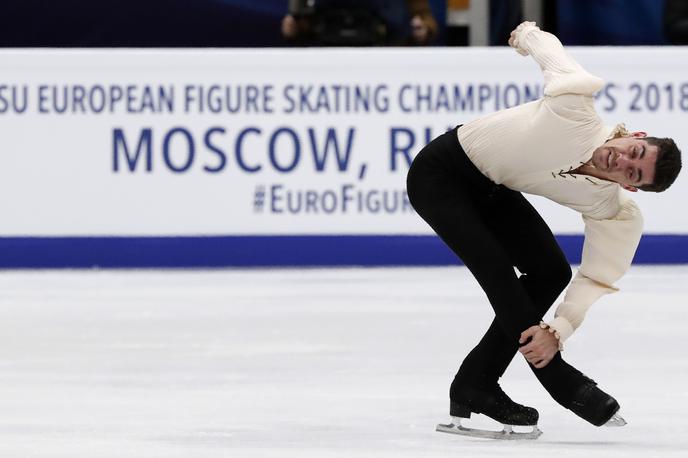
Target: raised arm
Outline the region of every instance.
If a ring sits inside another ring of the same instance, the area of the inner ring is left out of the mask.
[[[557,37],[547,32],[542,31],[534,22],[522,22],[512,33],[508,43],[520,54],[526,56],[530,54],[539,65],[543,73],[545,81],[544,94],[551,97],[565,94],[578,94],[590,96],[601,88],[605,81],[589,73],[567,53]]]
[[[618,291],[613,284],[624,275],[630,266],[641,237],[643,221],[641,213],[634,201],[627,199],[622,205],[618,214],[613,218],[599,220],[584,216],[585,226],[585,240],[580,268],[568,288],[563,302],[557,307],[554,320],[549,323],[550,327],[556,331],[560,340],[560,346],[581,324],[590,306],[603,295]]]

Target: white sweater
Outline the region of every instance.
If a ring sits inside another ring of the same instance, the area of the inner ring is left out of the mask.
[[[603,86],[603,80],[588,73],[568,55],[556,37],[539,29],[534,23],[526,22],[517,27],[514,46],[519,53],[532,56],[542,69],[545,81],[544,98],[494,113],[466,124],[458,129],[459,140],[468,156],[481,172],[495,182],[517,191],[544,196],[581,213],[585,224],[585,240],[580,268],[568,288],[563,302],[557,307],[554,320],[549,323],[560,339],[560,346],[581,324],[589,307],[603,295],[619,289],[612,285],[628,271],[642,233],[642,216],[638,207],[616,183],[570,172],[591,159],[593,151],[613,136],[628,135],[622,125],[612,128],[605,126],[594,110],[593,94]]]

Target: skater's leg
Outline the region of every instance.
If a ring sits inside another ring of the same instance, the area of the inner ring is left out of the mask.
[[[492,230],[499,238],[515,265],[521,273],[519,280],[531,299],[540,320],[569,282],[571,277],[570,266],[549,228],[537,212],[519,192],[503,191],[496,206],[500,210],[487,213],[484,218]],[[495,383],[504,372],[518,350],[518,343],[512,341],[495,320],[477,346],[469,353],[457,374],[456,383],[462,383],[465,374],[472,374],[480,378],[476,382],[486,384]],[[568,364],[561,357],[558,353],[546,368],[537,369],[529,365],[547,391],[563,406],[568,407],[575,392],[587,379],[582,373]]]
[[[407,184],[409,198],[416,211],[434,230],[439,236],[463,261],[486,293],[495,313],[497,322],[511,342],[517,343],[522,331],[538,323],[540,316],[525,288],[516,275],[509,254],[485,222],[484,213],[477,208],[481,203],[472,193],[471,189],[466,189],[451,176],[433,173],[436,171],[414,162]]]
[[[571,271],[569,264],[549,228],[537,212],[521,194],[513,191],[503,190],[494,206],[499,211],[488,211],[485,215],[485,222],[497,236],[508,253],[513,263],[521,273],[519,281],[529,296],[538,314],[538,319],[542,318],[553,303],[570,281]],[[488,380],[496,381],[503,373],[517,351],[518,344],[510,340],[501,330],[497,322],[493,322],[474,352],[469,354],[463,364],[471,370],[458,372],[481,374]]]
[[[521,194],[511,191],[503,191],[496,205],[500,211],[488,212],[485,216],[485,221],[499,238],[515,265],[521,273],[519,280],[531,299],[539,318],[543,317],[552,304],[569,283],[571,276],[570,266],[549,228],[537,212]],[[518,343],[511,340],[509,335],[504,332],[495,319],[478,345],[469,354],[464,361],[455,379],[460,385],[465,374],[474,374],[477,383],[486,384],[497,383],[518,350]],[[537,369],[529,365],[543,386],[557,402],[568,408],[576,391],[589,380],[579,371],[564,361],[559,352],[545,368]]]
[[[455,253],[461,257],[485,291],[494,310],[502,333],[508,335],[507,340],[516,345],[522,331],[538,323],[539,317],[513,268],[513,264],[499,242],[484,223],[468,191],[456,185],[455,181],[440,175],[424,174],[421,183],[416,183],[414,179],[418,170],[412,168],[408,185],[410,199],[416,210]],[[450,394],[452,415],[464,416],[469,411],[485,414],[503,423],[526,425],[537,424],[538,415],[536,410],[513,403],[497,386],[491,387],[483,386],[479,383],[463,386],[461,392]]]

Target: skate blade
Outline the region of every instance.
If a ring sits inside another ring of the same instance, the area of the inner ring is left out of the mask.
[[[493,439],[514,440],[535,440],[543,433],[536,425],[532,426],[532,431],[526,432],[522,432],[514,431],[512,425],[504,425],[502,431],[494,431],[470,428],[462,426],[459,418],[452,417],[452,423],[446,424],[438,424],[435,431],[473,437]]]
[[[610,420],[607,421],[604,425],[604,426],[611,427],[621,427],[627,425],[627,423],[623,417],[622,417],[617,413],[615,413]]]

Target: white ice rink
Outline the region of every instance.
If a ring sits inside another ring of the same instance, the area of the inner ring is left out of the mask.
[[[629,425],[620,429],[595,429],[555,403],[539,385],[518,354],[501,385],[516,400],[538,408],[543,436],[535,442],[493,441],[436,433],[434,424],[448,420],[448,386],[459,363],[489,324],[492,314],[487,302],[464,268],[458,268],[210,271],[88,271],[0,272],[0,457],[119,457],[318,457],[627,457],[688,456],[688,366],[687,343],[688,267],[635,267],[619,284],[623,292],[602,298],[590,311],[585,323],[567,343],[565,357],[618,399]]]

